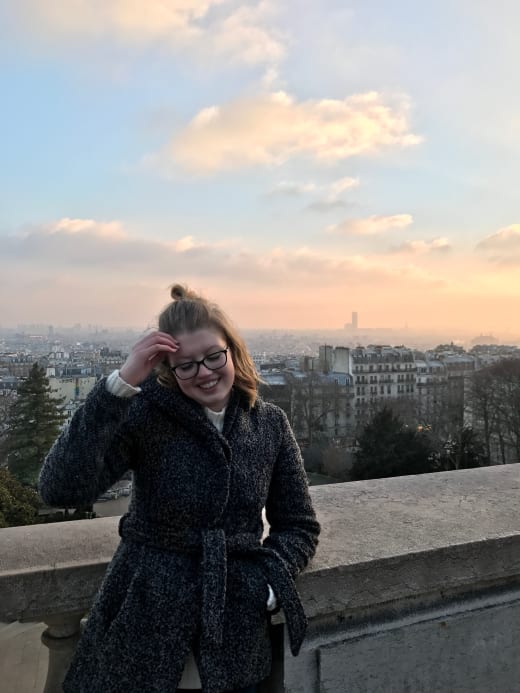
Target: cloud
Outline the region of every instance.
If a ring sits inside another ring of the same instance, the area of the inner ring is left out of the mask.
[[[56,34],[80,36],[90,38],[105,37],[110,34],[123,41],[144,43],[168,37],[172,38],[180,34],[191,35],[200,31],[197,23],[204,19],[212,8],[222,4],[222,0],[149,0],[145,3],[132,0],[121,0],[109,2],[102,0],[68,0],[67,4],[59,0],[18,0],[18,11],[29,21],[30,17],[48,31]]]
[[[51,223],[24,229],[10,237],[0,237],[0,253],[10,269],[17,268],[16,274],[41,278],[68,275],[86,278],[100,276],[103,281],[118,282],[133,274],[144,280],[162,280],[167,282],[178,276],[191,276],[199,279],[210,278],[253,285],[257,283],[273,286],[293,286],[303,282],[314,286],[355,283],[367,279],[385,281],[404,275],[413,276],[415,281],[421,274],[426,282],[432,281],[421,269],[413,270],[411,265],[391,267],[387,259],[357,255],[329,254],[309,247],[291,248],[279,247],[256,252],[239,241],[225,240],[215,243],[198,240],[191,236],[180,233],[168,240],[143,238],[127,232],[120,221],[100,222],[90,220],[64,218]]]
[[[387,102],[380,94],[373,92],[351,96],[342,100],[332,99],[298,101],[283,91],[240,98],[223,105],[213,105],[198,112],[189,124],[178,132],[163,154],[166,160],[192,173],[206,174],[255,166],[278,166],[295,157],[303,156],[324,164],[337,162],[354,156],[378,153],[389,147],[406,147],[418,144],[422,138],[411,133],[409,123],[409,101],[405,96]]]
[[[113,275],[130,272],[146,272],[145,267],[149,267],[161,274],[178,270],[183,262],[196,262],[199,256],[209,257],[223,247],[222,243],[214,244],[198,242],[191,236],[179,234],[178,238],[170,241],[149,239],[129,234],[120,221],[100,222],[90,219],[76,219],[64,218],[51,223],[23,228],[15,235],[0,237],[0,255],[43,274],[57,270],[95,272],[110,269]]]
[[[347,204],[342,197],[344,193],[353,188],[359,186],[359,179],[350,177],[345,177],[328,184],[318,184],[313,182],[281,181],[276,184],[267,194],[268,197],[277,197],[279,196],[291,198],[314,197],[315,199],[306,205],[306,209],[315,212],[326,213],[334,210],[347,208]]]
[[[266,26],[266,22],[274,12],[274,3],[264,1],[254,5],[244,4],[228,15],[212,31],[208,31],[205,40],[213,47],[213,51],[216,55],[226,57],[231,61],[239,61],[252,65],[260,64],[277,65],[282,61],[286,54],[285,39],[280,33]],[[277,69],[273,66],[264,75],[264,84],[273,84],[279,80]]]
[[[484,250],[500,251],[520,250],[520,224],[515,224],[505,227],[490,235],[483,240],[477,245],[477,249]]]
[[[325,195],[324,203],[331,203],[335,206],[344,206],[344,203],[337,204],[341,195],[346,191],[352,188],[359,186],[359,179],[350,177],[344,177],[331,183],[322,185],[312,182],[282,181],[278,182],[268,194],[271,196],[276,195],[295,197],[313,194]]]
[[[281,181],[274,186],[274,188],[267,195],[273,196],[278,195],[292,197],[299,197],[309,193],[315,192],[318,188],[317,184],[310,182],[306,183],[302,183],[291,181]]]
[[[167,287],[174,281],[183,281],[218,301],[226,296],[225,307],[244,325],[292,327],[336,325],[347,305],[357,305],[361,311],[379,310],[380,320],[400,323],[405,305],[416,304],[415,319],[423,318],[424,302],[434,298],[439,316],[458,300],[465,306],[491,296],[504,296],[510,304],[517,293],[517,272],[491,269],[487,272],[478,263],[462,277],[460,273],[460,259],[455,258],[432,268],[428,252],[409,258],[397,255],[329,252],[319,247],[266,247],[260,251],[244,241],[225,238],[217,243],[187,234],[181,229],[173,230],[169,238],[150,238],[135,234],[120,221],[66,218],[26,228],[11,236],[0,236],[0,255],[4,261],[1,279],[0,308],[4,324],[29,322],[145,325],[167,299]]]
[[[350,177],[344,177],[332,183],[329,188],[329,194],[330,198],[335,199],[341,195],[345,191],[355,187],[359,187],[359,179]]]
[[[489,261],[495,264],[506,267],[508,266],[515,267],[520,265],[520,224],[513,224],[500,229],[496,232],[488,236],[476,245],[476,250],[487,252]]]
[[[205,249],[207,247],[206,244],[198,242],[191,236],[186,236],[167,244],[170,247],[177,253],[184,253],[190,251],[201,249]]]
[[[450,251],[452,247],[448,239],[444,237],[439,237],[431,240],[432,241],[420,240],[414,240],[405,242],[392,250],[392,252],[399,253],[419,254],[438,253],[444,253]]]
[[[285,39],[269,25],[275,10],[274,4],[268,1],[239,3],[235,0],[149,0],[139,2],[135,0],[49,0],[17,0],[10,11],[17,15],[18,22],[55,45],[67,40],[86,43],[114,41],[128,47],[144,47],[155,46],[178,52],[187,53],[249,64],[278,64],[285,55]]]
[[[308,205],[307,209],[316,212],[327,212],[346,207],[346,203],[342,198],[343,193],[351,189],[359,186],[359,179],[350,177],[345,177],[331,183],[327,186],[322,186],[324,197],[313,202]]]
[[[120,222],[97,222],[91,219],[80,219],[62,218],[62,219],[49,225],[44,227],[43,231],[52,234],[57,234],[61,233],[70,234],[90,234],[103,238],[122,239],[127,238],[127,234]]]
[[[285,83],[281,77],[278,69],[273,66],[269,66],[266,70],[262,76],[260,84],[262,90],[267,92],[282,88]]]
[[[367,218],[353,219],[347,220],[339,224],[332,225],[327,228],[327,232],[338,235],[371,236],[382,234],[390,230],[407,228],[413,221],[412,215],[407,214],[397,214],[399,215],[385,216],[373,215]]]
[[[323,213],[333,211],[337,209],[343,209],[347,207],[347,205],[344,200],[338,199],[325,199],[321,200],[318,200],[307,205],[307,209],[314,212],[318,212]]]
[[[357,254],[329,254],[320,250],[304,246],[296,249],[278,247],[262,253],[255,253],[246,249],[233,254],[228,259],[227,272],[232,268],[234,280],[284,289],[306,286],[320,291],[327,287],[345,287],[378,286],[379,288],[397,283],[410,282],[414,285],[442,286],[446,283],[443,277],[432,274],[428,269],[409,263],[390,264],[387,258]]]

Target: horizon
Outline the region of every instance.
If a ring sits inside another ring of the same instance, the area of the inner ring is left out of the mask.
[[[414,348],[414,343],[418,340],[433,340],[431,344],[452,343],[458,346],[474,344],[506,346],[520,346],[520,334],[465,331],[451,328],[422,330],[407,326],[394,328],[376,327],[363,327],[353,330],[346,327],[319,328],[315,327],[292,328],[288,327],[244,327],[237,325],[238,331],[245,337],[263,334],[267,335],[271,333],[275,336],[292,335],[337,339],[349,342],[348,347],[375,345],[386,346],[402,346]],[[12,325],[0,325],[0,339],[8,333],[29,338],[37,337],[52,340],[66,335],[61,335],[60,330],[75,337],[85,336],[90,338],[98,336],[102,340],[105,333],[116,336],[127,333],[137,338],[151,327],[144,329],[130,325],[94,325],[77,323],[70,325],[65,325],[42,323]],[[488,338],[494,341],[477,342],[479,337]],[[402,337],[410,337],[410,344],[400,341]],[[53,328],[53,335],[49,334],[49,328]],[[339,342],[331,346],[341,346]],[[374,341],[369,341],[373,337]]]
[[[171,281],[183,282],[220,304],[241,329],[341,330],[355,305],[362,324],[417,331],[515,335],[520,293],[520,214],[516,181],[520,147],[520,90],[511,85],[512,66],[519,63],[520,49],[515,30],[520,20],[520,4],[506,0],[497,8],[481,0],[411,6],[407,1],[381,2],[274,0],[155,0],[108,3],[20,0],[0,6],[0,84],[6,106],[0,113],[3,165],[0,174],[0,324],[60,322],[149,326],[167,301]]]

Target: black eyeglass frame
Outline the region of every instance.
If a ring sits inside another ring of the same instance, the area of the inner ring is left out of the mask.
[[[176,366],[169,366],[170,371],[174,374],[175,377],[181,380],[188,380],[194,378],[198,375],[201,365],[203,365],[209,370],[214,371],[219,370],[227,364],[229,346],[226,348],[213,352],[200,360],[195,360],[183,363]],[[225,353],[225,359],[223,364],[213,368],[204,361],[209,358],[221,353]],[[196,371],[194,374],[187,377],[182,377],[176,372],[178,368],[189,366],[187,365],[196,365]]]

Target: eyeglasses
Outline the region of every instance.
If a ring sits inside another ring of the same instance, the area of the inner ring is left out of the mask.
[[[207,370],[217,370],[225,366],[227,362],[227,358],[228,346],[225,349],[209,354],[199,361],[192,361],[175,366],[170,366],[170,369],[176,377],[182,380],[185,380],[193,378],[199,373],[200,366],[204,365]]]

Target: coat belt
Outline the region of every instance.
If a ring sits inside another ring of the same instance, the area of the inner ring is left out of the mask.
[[[160,549],[185,553],[200,553],[202,572],[202,632],[204,637],[215,645],[222,645],[222,639],[227,577],[227,555],[241,555],[258,556],[260,567],[266,575],[266,580],[272,585],[280,605],[283,609],[287,624],[292,652],[297,655],[305,634],[306,626],[306,618],[294,582],[284,559],[271,549],[262,547],[259,534],[251,532],[239,532],[232,534],[226,534],[223,528],[190,528],[178,529],[149,522],[129,513],[122,516],[119,523],[119,534],[123,539]]]

